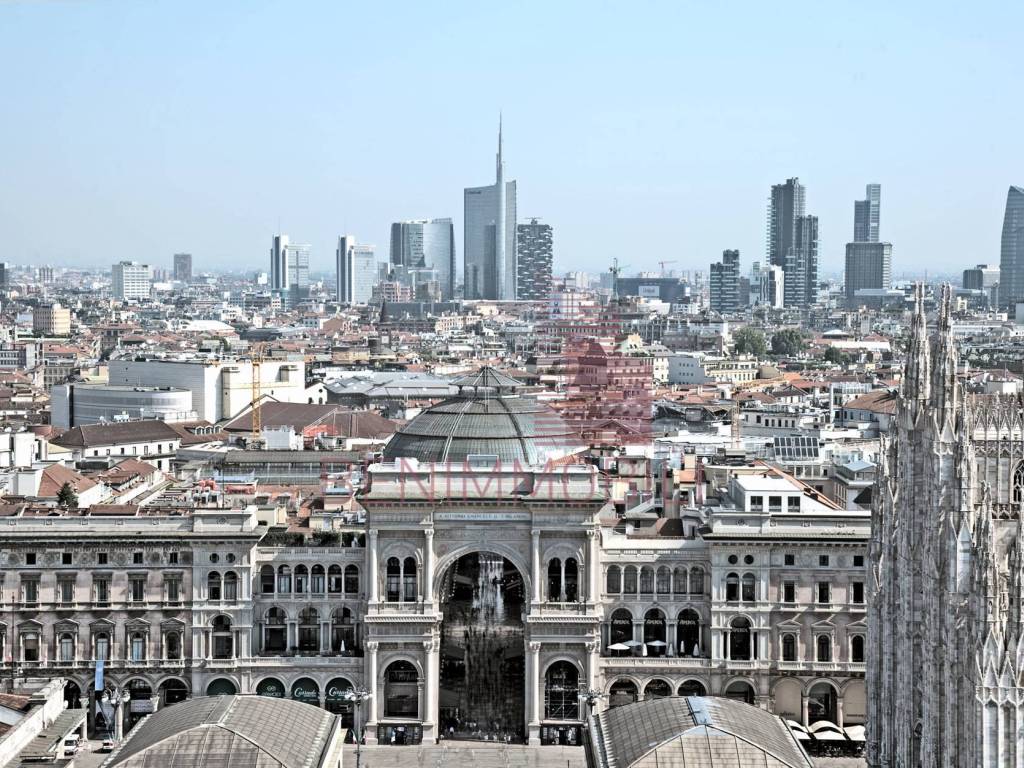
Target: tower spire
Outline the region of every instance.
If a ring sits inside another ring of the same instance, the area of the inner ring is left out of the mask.
[[[499,110],[499,123],[498,144],[496,160],[496,168],[499,180],[503,175],[503,145],[502,114]]]

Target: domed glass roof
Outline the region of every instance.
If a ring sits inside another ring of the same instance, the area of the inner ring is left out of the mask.
[[[462,462],[471,457],[495,457],[503,463],[542,464],[549,459],[561,457],[581,449],[583,445],[578,435],[555,410],[533,399],[518,394],[520,382],[490,368],[484,369],[455,381],[459,394],[422,412],[392,438],[383,450],[384,459],[414,458],[426,462]]]

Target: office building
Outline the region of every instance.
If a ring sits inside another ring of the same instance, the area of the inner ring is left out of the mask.
[[[710,264],[709,278],[710,300],[710,308],[714,311],[725,314],[738,311],[741,305],[739,290],[739,259],[740,255],[738,250],[725,250],[721,261]]]
[[[787,255],[794,243],[795,220],[805,214],[805,187],[799,183],[799,179],[795,177],[789,179],[783,184],[772,185],[768,215],[768,239],[767,252],[769,263],[785,268]]]
[[[516,234],[516,181],[506,181],[503,155],[502,132],[499,125],[498,149],[496,161],[496,181],[492,185],[464,189],[464,296],[468,299],[512,300],[516,299],[517,261]]]
[[[33,331],[44,336],[68,336],[71,331],[71,310],[55,302],[50,304],[42,304],[33,309]]]
[[[999,284],[1000,278],[1000,268],[986,264],[980,264],[975,267],[963,270],[962,287],[969,290],[981,290],[986,291]]]
[[[845,297],[849,307],[858,307],[857,292],[863,290],[888,290],[891,286],[892,244],[880,242],[851,242],[846,245],[845,266]]]
[[[518,299],[534,301],[547,300],[551,292],[553,263],[553,234],[551,225],[541,223],[534,217],[529,223],[517,225],[517,289],[516,294]]]
[[[390,262],[414,288],[420,283],[428,282],[416,274],[422,270],[433,272],[432,279],[439,283],[443,297],[446,301],[454,295],[456,278],[456,259],[453,222],[449,217],[429,220],[413,220],[392,223],[391,228]]]
[[[1000,305],[1011,310],[1017,303],[1024,302],[1024,187],[1011,186],[1008,191],[1003,223],[1001,243],[1000,280]]]
[[[750,297],[749,302],[751,306],[763,306],[774,309],[782,309],[784,305],[784,273],[781,267],[758,262],[754,262],[752,266],[749,280],[750,290]]]
[[[818,271],[818,216],[802,215],[795,218],[792,244],[788,250],[783,267],[785,275],[784,295],[786,307],[805,308],[813,304],[817,297]]]
[[[290,305],[308,296],[309,288],[309,262],[311,247],[307,244],[291,244],[288,235],[276,235],[272,238],[270,280],[270,289],[281,294],[283,303]]]
[[[112,293],[115,298],[124,301],[149,298],[151,287],[151,274],[149,266],[132,261],[122,261],[112,266]]]
[[[10,265],[5,262],[0,262],[0,290],[6,290],[9,286],[9,281],[10,277],[9,273],[10,269]]]
[[[181,282],[189,282],[192,277],[192,255],[185,253],[174,254],[173,261],[173,280]]]
[[[854,233],[853,242],[878,242],[880,231],[880,184],[873,183],[866,185],[866,196],[864,200],[855,201]]]
[[[374,287],[378,280],[378,268],[375,255],[375,245],[359,245],[352,235],[339,236],[336,252],[336,295],[339,302],[349,304],[365,304],[370,301]]]

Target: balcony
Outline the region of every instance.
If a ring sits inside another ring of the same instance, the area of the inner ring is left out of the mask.
[[[368,605],[368,615],[384,614],[421,615],[428,615],[427,604],[420,602],[382,602]]]
[[[586,603],[578,602],[545,602],[531,605],[530,610],[530,616],[546,616],[564,614],[585,614],[589,611]]]
[[[712,667],[712,659],[705,657],[679,656],[675,657],[662,656],[656,657],[651,656],[645,657],[640,656],[618,657],[602,656],[602,665],[611,669],[621,669],[637,667],[648,669],[654,667],[664,668],[669,667],[677,669],[705,669]]]

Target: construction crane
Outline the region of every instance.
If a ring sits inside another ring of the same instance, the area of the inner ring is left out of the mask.
[[[263,344],[257,343],[252,346],[251,353],[251,366],[252,370],[251,383],[251,441],[257,445],[262,439],[261,408],[262,383],[261,376],[261,365],[263,361]]]
[[[612,276],[612,293],[611,298],[613,302],[618,298],[617,287],[618,276],[625,267],[620,267],[617,257],[614,257],[612,265],[609,269],[609,271]]]
[[[666,273],[665,266],[668,264],[672,264],[677,263],[678,260],[661,260],[657,262],[660,264],[661,271],[661,275],[666,277]]]

